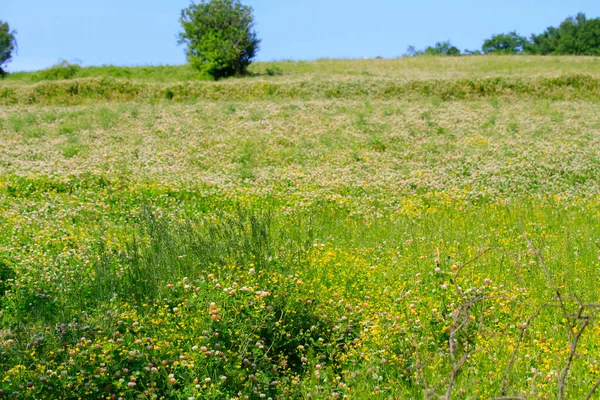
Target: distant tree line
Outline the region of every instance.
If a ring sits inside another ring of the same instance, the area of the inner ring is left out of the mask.
[[[178,43],[186,45],[186,53],[189,63],[202,74],[217,79],[246,74],[249,66],[258,51],[260,42],[254,27],[253,9],[238,0],[200,0],[181,11],[180,22],[183,30],[179,34]],[[454,56],[465,55],[491,54],[580,55],[600,56],[600,18],[588,19],[583,12],[574,17],[569,17],[557,27],[548,27],[545,32],[527,38],[514,31],[495,35],[484,41],[481,50],[460,50],[449,41],[439,42],[422,50],[417,50],[413,45],[407,49],[406,56],[432,55]],[[0,79],[7,74],[3,67],[10,62],[17,48],[16,33],[7,23],[0,20]],[[78,66],[62,62],[52,70],[52,76],[74,75]]]
[[[588,19],[584,13],[580,13],[575,17],[566,18],[558,27],[549,27],[541,34],[534,34],[528,38],[520,35],[515,31],[495,35],[484,41],[481,50],[466,50],[462,52],[449,41],[439,42],[422,50],[417,50],[411,45],[407,50],[405,56],[433,55],[452,56],[464,55],[495,54],[514,55],[521,54],[544,55],[577,55],[600,56],[600,18]]]

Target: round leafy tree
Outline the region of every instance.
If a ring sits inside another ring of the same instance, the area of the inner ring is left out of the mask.
[[[182,10],[180,21],[184,31],[179,34],[179,43],[187,45],[187,58],[191,65],[202,72],[210,75],[216,79],[236,75],[244,75],[258,49],[260,41],[257,37],[254,27],[253,11],[251,7],[244,5],[238,0],[203,0],[199,3]]]
[[[527,38],[519,35],[514,31],[507,34],[497,34],[486,40],[482,47],[483,54],[522,54],[529,43]]]
[[[4,65],[11,61],[13,52],[17,46],[15,35],[15,31],[11,31],[8,23],[0,20],[0,77],[4,77],[6,73],[3,68]]]

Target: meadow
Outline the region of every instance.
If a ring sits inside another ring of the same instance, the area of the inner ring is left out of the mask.
[[[600,57],[481,57],[422,57],[391,60],[329,60],[253,64],[250,77],[213,82],[202,81],[187,67],[89,67],[66,74],[43,71],[10,75],[0,87],[0,398],[205,399],[365,398],[400,399],[600,399],[600,112]]]

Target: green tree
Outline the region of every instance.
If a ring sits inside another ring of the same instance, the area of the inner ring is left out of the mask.
[[[537,35],[532,35],[532,41],[526,50],[530,53],[544,55],[600,55],[600,18],[592,19],[588,19],[585,14],[580,13],[575,17],[569,17],[557,27],[548,27],[544,33]]]
[[[443,42],[437,42],[434,47],[427,47],[424,52],[424,54],[429,55],[457,56],[461,55],[460,54],[460,50],[456,47],[452,45],[450,41]]]
[[[17,46],[15,35],[16,34],[15,30],[11,31],[8,23],[0,20],[0,77],[4,77],[7,73],[4,71],[3,66],[11,61],[13,52],[16,50]]]
[[[490,39],[486,39],[482,47],[482,52],[485,54],[522,54],[529,43],[528,39],[522,36],[518,35],[516,31],[505,34],[501,34],[493,35]]]
[[[418,51],[416,50],[415,46],[411,45],[409,46],[408,46],[403,56],[404,57],[414,57],[414,56],[418,55]]]
[[[243,75],[258,51],[260,41],[257,37],[254,27],[253,11],[251,7],[244,5],[238,0],[203,0],[199,3],[191,5],[182,11],[180,21],[184,31],[179,34],[179,43],[187,45],[186,51],[188,60],[192,66],[216,79],[236,75]]]

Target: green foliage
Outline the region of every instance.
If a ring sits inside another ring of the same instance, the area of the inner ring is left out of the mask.
[[[600,18],[592,19],[588,19],[585,14],[580,13],[575,17],[569,17],[557,27],[549,27],[544,33],[537,35],[532,35],[532,43],[525,49],[530,53],[544,55],[585,55],[596,56],[600,55]]]
[[[299,63],[260,63],[252,68],[262,78],[220,83],[139,81],[138,68],[120,78],[80,79],[21,84],[13,78],[0,88],[0,101],[7,101],[0,116],[0,137],[7,151],[0,152],[0,374],[0,399],[100,398],[149,399],[299,398],[414,399],[429,397],[465,399],[554,398],[564,371],[567,399],[585,399],[598,380],[599,313],[590,309],[598,303],[600,149],[595,144],[599,123],[600,75],[596,57],[422,57],[393,60],[327,60]],[[543,255],[547,271],[566,300],[564,313],[536,255],[523,238],[524,231]],[[278,67],[286,77],[264,78]],[[575,350],[569,334],[582,334]],[[581,313],[579,302],[594,302]]]
[[[76,77],[82,68],[80,65],[67,62],[65,59],[57,64],[47,69],[40,71],[36,73],[36,80],[61,80],[72,79]]]
[[[465,54],[471,55],[486,54],[492,54],[511,55],[524,53],[542,55],[577,55],[600,56],[600,18],[588,19],[585,14],[580,13],[575,17],[569,17],[557,27],[550,27],[543,33],[538,35],[534,34],[530,39],[520,35],[516,31],[500,34],[495,34],[490,38],[484,41],[481,51],[477,50],[471,51],[466,49]],[[406,56],[432,55],[454,56],[460,55],[460,51],[448,41],[438,43],[421,51],[416,50],[413,45],[407,49]]]
[[[456,47],[452,45],[450,41],[446,41],[444,42],[437,42],[434,47],[427,47],[423,53],[423,54],[428,55],[455,56],[460,56],[460,50]]]
[[[267,68],[266,70],[266,74],[269,76],[283,75],[283,73],[280,68],[276,67],[272,68]]]
[[[485,40],[482,48],[483,54],[522,54],[524,50],[529,43],[525,37],[518,35],[516,31],[505,34],[500,34],[494,35],[489,39]]]
[[[109,65],[80,67],[71,78],[114,78],[122,80],[143,80],[149,82],[161,82],[184,81],[198,80],[199,76],[198,71],[192,68],[188,63],[184,65],[150,66],[126,66],[128,67]],[[45,73],[40,73],[40,70],[35,72],[21,72],[13,73],[8,77],[11,81],[28,82],[38,82],[45,79],[44,77]]]
[[[430,46],[423,50],[418,50],[412,45],[408,47],[404,55],[406,57],[412,57],[425,55],[438,56],[460,56],[461,54],[460,50],[452,44],[449,40],[444,42],[437,42],[434,47]]]
[[[374,79],[367,82],[357,79],[329,81],[255,81],[249,80],[235,85],[219,83],[209,83],[201,82],[160,85],[110,79],[86,79],[44,82],[36,85],[25,85],[0,96],[0,104],[53,104],[68,105],[109,101],[136,101],[150,103],[167,100],[176,102],[195,101],[199,98],[214,101],[245,101],[299,99],[328,99],[332,98],[361,99],[371,98],[383,100],[391,100],[399,96],[416,98],[421,97],[438,98],[442,100],[471,99],[494,96],[524,96],[536,98],[569,99],[600,99],[600,78],[584,74],[566,74],[558,77],[495,77],[451,80],[429,79],[409,81],[382,80]]]
[[[248,72],[251,76],[245,81],[261,80],[271,72],[274,78],[272,83],[303,80],[310,81],[316,76],[323,78],[330,78],[334,76],[354,79],[359,76],[365,80],[369,77],[384,77],[396,80],[405,80],[408,75],[422,80],[426,79],[483,78],[500,75],[523,76],[557,76],[563,74],[581,74],[600,76],[597,60],[563,56],[543,57],[527,56],[529,57],[471,57],[467,58],[431,57],[405,57],[374,62],[370,60],[356,59],[324,59],[313,61],[296,61],[254,62],[249,67]],[[103,78],[107,80],[117,80],[124,84],[181,83],[196,81],[202,76],[188,63],[180,65],[116,67],[109,66],[81,67],[75,78]],[[0,89],[0,100],[10,96],[22,86],[39,82],[36,72],[14,72],[5,79],[12,85],[3,85]],[[209,76],[205,76],[209,80],[213,79]],[[324,85],[326,79],[322,79]]]
[[[15,278],[15,274],[12,268],[9,267],[5,262],[0,260],[0,303],[1,305],[2,298],[8,289],[9,285],[9,281]]]
[[[179,35],[179,43],[187,45],[187,56],[191,65],[203,73],[211,76],[216,79],[237,75],[238,76],[245,74],[249,65],[256,54],[260,41],[257,37],[254,27],[252,8],[241,4],[240,0],[203,0],[198,4],[193,4],[182,11],[180,20],[183,30]]]
[[[409,45],[406,50],[406,51],[403,56],[406,57],[414,57],[417,53],[415,46],[411,45]]]
[[[16,32],[10,30],[9,24],[0,20],[0,78],[3,78],[6,74],[2,67],[6,64],[11,61],[13,53],[16,49],[17,45],[15,36]]]

